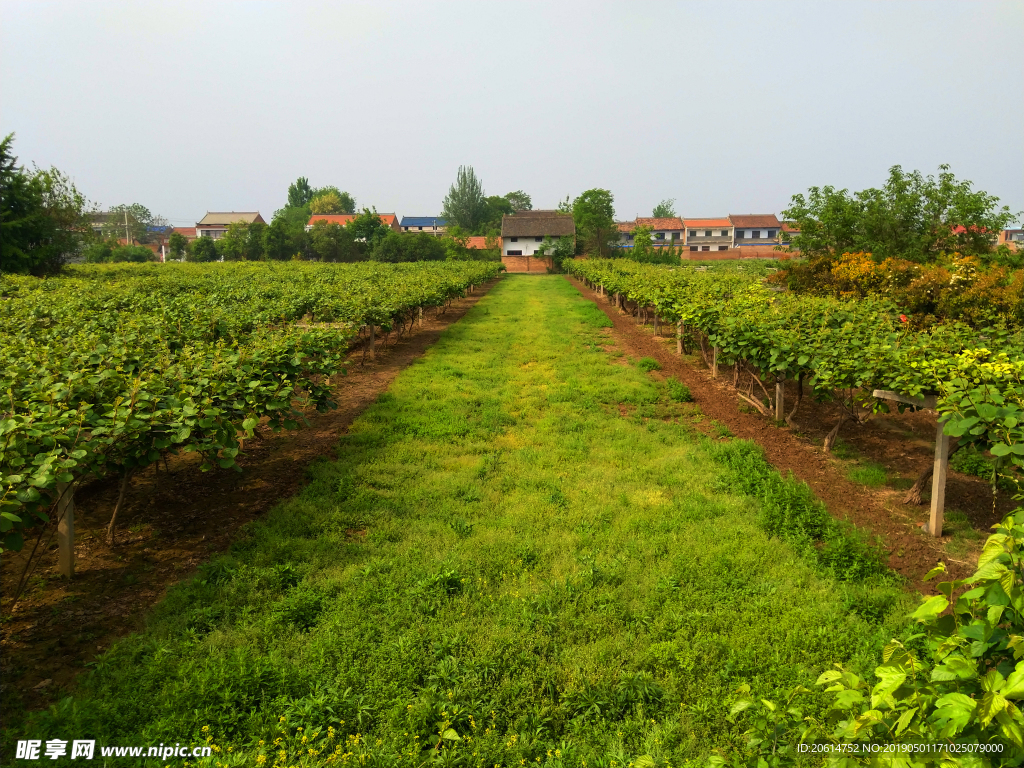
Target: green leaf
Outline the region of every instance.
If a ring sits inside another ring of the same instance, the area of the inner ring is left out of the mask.
[[[921,606],[911,614],[911,618],[924,622],[932,621],[949,606],[949,602],[945,596],[938,595],[925,599]]]

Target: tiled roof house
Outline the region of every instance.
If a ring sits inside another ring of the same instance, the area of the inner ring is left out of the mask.
[[[774,245],[777,241],[777,237],[782,226],[775,214],[730,215],[729,219],[733,225],[735,234],[735,247],[758,245]]]
[[[258,212],[208,212],[201,221],[196,224],[197,237],[209,237],[213,239],[219,239],[224,235],[231,224],[241,221],[248,223],[267,223]]]
[[[722,251],[727,250],[733,246],[733,223],[727,218],[692,218],[686,217],[684,221],[686,234],[684,243],[691,252],[708,251]]]
[[[414,233],[422,233],[440,236],[446,232],[447,224],[447,220],[439,217],[414,217],[406,216],[401,219],[400,228],[401,232]]]

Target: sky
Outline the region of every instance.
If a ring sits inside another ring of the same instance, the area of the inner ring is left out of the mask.
[[[824,185],[855,190],[882,185],[891,165],[934,174],[943,163],[1017,212],[1024,206],[1024,2],[859,0],[623,2],[312,2],[15,2],[0,0],[0,133],[13,132],[20,163],[61,169],[98,206],[139,202],[177,226],[193,225],[208,211],[260,211],[268,221],[297,177],[348,190],[360,205],[409,216],[436,215],[460,165],[472,165],[488,195],[523,189],[541,209],[595,186],[612,191],[619,220],[648,214],[661,199],[673,199],[679,215],[698,217],[783,211],[793,194]]]

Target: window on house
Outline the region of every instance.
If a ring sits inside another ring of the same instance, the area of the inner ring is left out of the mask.
[[[521,256],[522,254],[522,250],[510,250],[506,252],[506,255],[511,256]]]
[[[418,227],[418,231],[422,231],[424,227],[420,226]]]
[[[697,236],[697,231],[695,230],[689,230],[689,236],[693,237]]]
[[[543,242],[543,237],[538,237],[540,236],[536,237],[535,236],[535,241],[538,242]]]
[[[751,233],[751,238],[755,239],[759,239],[761,236],[761,234],[759,230],[752,230]]]
[[[736,233],[736,238],[737,240],[745,238],[744,237],[744,231],[742,230],[737,230]]]
[[[708,251],[710,250],[710,246],[708,245],[704,245],[706,246],[702,246],[701,249],[703,251]]]
[[[690,251],[698,251],[698,246],[690,246]]]
[[[676,232],[672,233],[672,239],[675,240],[680,239],[682,235],[683,234],[679,232]]]
[[[720,251],[728,250],[728,246],[726,245],[720,245],[718,248],[719,252]]]
[[[767,232],[767,237],[768,239],[772,239],[776,238],[777,230],[769,229]]]
[[[511,237],[510,240],[512,242],[518,242],[518,238],[516,237]],[[519,255],[521,254],[517,254],[515,255]]]
[[[712,235],[712,231],[710,230],[705,230],[702,234],[706,237],[708,237]]]
[[[665,238],[665,234],[663,233],[656,233],[655,238],[656,239],[660,240],[664,240]]]

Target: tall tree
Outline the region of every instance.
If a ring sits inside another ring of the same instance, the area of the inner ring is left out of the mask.
[[[299,177],[296,182],[289,186],[287,196],[287,206],[295,208],[307,207],[313,196],[313,190],[310,186],[307,177]]]
[[[514,210],[532,210],[532,201],[530,195],[520,190],[506,194],[505,198]]]
[[[87,202],[68,177],[55,168],[30,172],[18,164],[13,152],[13,133],[0,140],[0,271],[41,275],[59,271],[67,257],[79,251],[84,240],[91,231],[86,216]]]
[[[474,230],[481,221],[486,209],[486,205],[482,184],[476,176],[472,166],[459,166],[456,182],[451,186],[448,194],[444,199],[442,208],[441,217],[446,219],[450,225],[454,224],[468,231]]]
[[[179,232],[172,232],[168,239],[168,247],[172,258],[180,260],[184,257],[188,244],[187,238]]]
[[[113,240],[125,239],[129,245],[133,241],[148,242],[150,238],[149,227],[156,226],[153,215],[148,208],[138,203],[111,206],[108,210],[108,217],[103,226],[103,234],[105,238]]]
[[[321,220],[314,223],[309,235],[309,251],[317,259],[324,262],[349,262],[361,260],[365,247],[357,243],[352,231],[335,223]]]
[[[591,189],[583,193],[573,201],[572,212],[577,232],[577,246],[586,254],[597,257],[607,257],[611,255],[613,245],[618,239],[618,229],[614,219],[614,198],[610,191],[603,189]]]
[[[675,199],[665,199],[655,206],[652,213],[652,217],[657,218],[673,218],[677,216],[674,206]]]

